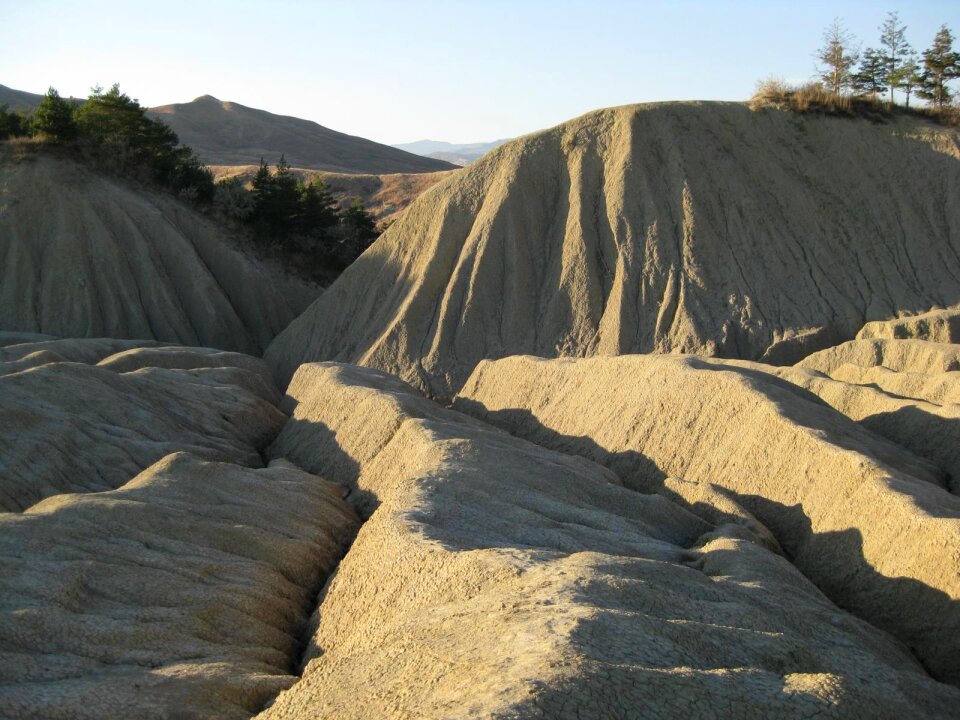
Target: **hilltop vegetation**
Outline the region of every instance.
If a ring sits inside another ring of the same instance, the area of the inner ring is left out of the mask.
[[[263,159],[251,189],[236,179],[218,181],[190,147],[181,144],[176,133],[161,120],[149,116],[146,108],[115,85],[105,92],[98,86],[84,102],[64,98],[52,87],[32,113],[12,112],[0,105],[0,140],[21,137],[31,137],[36,146],[71,157],[99,171],[159,186],[194,204],[222,223],[246,227],[258,248],[309,279],[328,280],[352,262],[380,234],[375,222],[358,197],[350,206],[340,207],[320,177],[305,184],[292,175],[283,155],[272,173]]]
[[[949,84],[960,77],[960,54],[953,50],[954,35],[946,25],[942,25],[928,48],[918,55],[906,39],[907,26],[902,23],[897,12],[890,12],[880,29],[879,48],[869,47],[862,51],[856,37],[846,29],[838,17],[824,31],[823,44],[815,53],[819,63],[817,78],[809,83],[793,84],[773,76],[760,81],[750,103],[752,108],[773,107],[801,112],[816,112],[834,115],[866,117],[875,120],[883,120],[895,114],[911,114],[923,116],[946,125],[957,125],[960,121],[960,108],[954,104],[955,95]],[[918,97],[929,102],[926,106],[911,106],[911,97]],[[903,99],[903,105],[896,101],[897,92]]]
[[[203,201],[212,200],[214,189],[213,176],[202,164],[190,148],[180,144],[177,135],[162,122],[147,117],[145,108],[114,85],[105,93],[97,86],[84,103],[62,97],[51,87],[33,114],[13,113],[0,106],[0,139],[21,136],[34,137],[39,143],[63,148],[72,155],[99,169],[155,183],[177,193]]]

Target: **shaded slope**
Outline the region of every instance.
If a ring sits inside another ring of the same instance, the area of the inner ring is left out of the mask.
[[[206,163],[220,165],[239,165],[258,164],[262,156],[269,162],[277,162],[282,152],[291,166],[331,171],[378,174],[389,173],[429,172],[456,168],[449,163],[419,156],[385,145],[325,128],[314,122],[293,117],[278,115],[205,95],[190,102],[150,108],[149,114],[162,120],[173,128],[181,142],[191,147]]]
[[[787,362],[856,333],[865,321],[960,300],[960,205],[952,201],[960,192],[960,163],[956,131],[915,123],[876,125],[863,121],[801,116],[773,111],[755,113],[734,103],[673,103],[602,110],[502,146],[420,198],[390,230],[270,346],[267,357],[283,383],[303,361],[330,359],[362,363],[392,372],[438,396],[451,396],[481,358],[527,353],[543,356],[680,351]]]
[[[9,110],[14,112],[21,111],[32,112],[39,104],[43,98],[43,94],[36,94],[11,88],[0,84],[0,105],[7,105]]]
[[[0,328],[70,337],[116,337],[152,339],[260,354],[272,338],[319,293],[319,289],[242,251],[223,230],[175,197],[101,175],[73,162],[41,153],[19,162],[0,156]]]

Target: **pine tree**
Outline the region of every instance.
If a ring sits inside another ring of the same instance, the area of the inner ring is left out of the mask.
[[[817,51],[817,57],[821,64],[821,70],[820,77],[828,89],[837,95],[851,87],[853,78],[853,69],[858,59],[858,51],[854,49],[855,37],[846,30],[840,18],[835,18],[832,24],[824,31],[823,38],[824,45]]]
[[[351,261],[363,253],[378,236],[375,218],[364,207],[361,197],[356,197],[351,205],[345,212],[343,218],[343,223],[347,231],[347,238],[349,246],[349,257],[347,261]]]
[[[960,76],[960,55],[953,51],[952,45],[954,38],[947,26],[943,25],[938,32],[931,47],[923,52],[923,66],[922,83],[917,95],[933,102],[939,111],[945,106],[950,104],[952,94],[947,86],[948,82]]]
[[[888,84],[888,66],[887,61],[883,53],[873,48],[868,48],[863,54],[858,71],[853,78],[853,83],[856,90],[862,93],[870,93],[873,99],[877,100],[878,96],[887,90]]]
[[[898,67],[894,76],[890,78],[891,85],[896,87],[904,93],[905,97],[905,104],[909,109],[911,96],[919,86],[922,80],[920,73],[920,66],[918,62],[918,57],[915,51],[911,50],[905,57],[900,66]]]
[[[883,58],[885,65],[885,75],[889,82],[890,98],[890,105],[892,108],[894,101],[894,90],[897,86],[897,81],[901,76],[899,72],[905,57],[912,51],[905,37],[906,26],[901,23],[897,12],[890,12],[884,24],[880,27],[881,33],[880,42],[883,49]]]
[[[340,222],[339,209],[329,187],[322,178],[316,177],[308,184],[300,184],[298,189],[300,212],[300,229],[303,234],[311,236],[317,239],[328,239],[330,229]]]
[[[263,157],[261,157],[259,166],[252,182],[253,192],[257,200],[269,193],[272,182],[272,177],[268,166]]]
[[[252,207],[249,217],[251,223],[254,227],[257,235],[263,240],[272,233],[273,219],[272,209],[274,190],[274,180],[266,161],[261,157],[260,164],[252,182]]]
[[[51,141],[57,143],[73,139],[77,133],[77,125],[75,119],[75,107],[73,103],[62,98],[54,87],[50,87],[31,117],[34,131],[44,134]]]
[[[116,150],[136,150],[150,145],[149,141],[156,131],[146,113],[146,108],[142,107],[136,100],[121,92],[118,84],[114,84],[105,94],[99,86],[93,89],[92,93],[84,104],[79,107],[76,114],[79,128],[86,138],[100,145],[108,146]],[[178,144],[178,137],[170,130],[169,144],[172,148]]]

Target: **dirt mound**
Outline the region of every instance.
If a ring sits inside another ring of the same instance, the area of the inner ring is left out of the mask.
[[[854,336],[864,322],[960,301],[960,203],[960,166],[953,131],[908,121],[887,124],[768,111],[756,112],[735,103],[669,103],[602,110],[500,147],[417,200],[381,239],[271,345],[266,356],[283,384],[303,361],[328,359],[359,363],[392,372],[437,396],[450,397],[480,360],[516,354],[555,356],[677,351],[791,363],[810,352]]]
[[[943,488],[943,475],[915,456],[873,435],[797,386],[765,373],[704,359],[650,355],[551,361],[520,357],[480,363],[454,405],[546,447],[582,455],[612,468],[629,486],[649,492],[661,489],[665,476],[722,487],[772,531],[795,565],[833,600],[906,642],[936,677],[960,685],[960,499]]]
[[[723,361],[755,371],[769,373],[811,392],[835,409],[876,434],[890,440],[920,457],[933,461],[948,479],[947,485],[954,494],[960,495],[960,406],[927,401],[922,398],[885,390],[881,387],[859,382],[865,377],[852,377],[850,381],[842,381],[805,368],[795,367],[777,368],[763,364],[744,361]],[[926,387],[926,383],[915,383],[915,387]]]
[[[186,450],[204,458],[259,467],[262,463],[260,452],[277,434],[287,418],[275,404],[280,399],[261,361],[247,357],[238,359],[182,348],[177,351],[178,363],[170,363],[171,353],[163,353],[157,364],[186,366],[192,369],[149,367],[149,356],[125,353],[106,359],[101,367],[63,362],[51,357],[41,366],[0,376],[0,510],[19,511],[57,493],[104,491],[119,487],[139,472],[169,453]],[[140,364],[135,372],[114,372],[111,367],[121,371]],[[160,349],[150,350],[156,357]]]
[[[873,385],[890,394],[922,400],[942,405],[960,404],[960,371],[936,373],[899,372],[880,366],[866,368],[852,364],[842,364],[831,371],[831,377],[847,383]]]
[[[190,102],[150,108],[149,114],[162,120],[173,128],[181,142],[195,150],[204,162],[216,165],[256,165],[262,157],[272,164],[283,154],[292,166],[338,172],[374,174],[428,172],[455,169],[453,164],[412,154],[396,148],[328,129],[314,122],[252,108],[205,95]]]
[[[940,343],[960,343],[960,307],[934,309],[925,313],[888,320],[867,323],[857,335],[856,339],[882,338],[887,339],[917,339]]]
[[[898,372],[909,372],[927,375],[960,371],[960,345],[922,340],[899,340],[871,338],[852,340],[810,355],[799,362],[796,366],[821,372],[830,375],[844,365],[854,365],[865,369],[879,366]]]
[[[109,337],[140,338],[220,348],[259,355],[274,336],[319,293],[319,289],[247,254],[216,225],[173,196],[100,175],[74,162],[41,153],[17,162],[0,154],[0,328],[9,331],[39,332],[64,337]]]

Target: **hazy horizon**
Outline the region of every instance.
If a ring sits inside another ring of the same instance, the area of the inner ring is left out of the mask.
[[[510,3],[368,2],[361,14],[341,3],[276,2],[266,6],[250,2],[185,3],[179,0],[148,8],[107,0],[79,5],[55,0],[0,0],[9,39],[0,49],[1,84],[39,94],[52,85],[64,95],[85,97],[93,86],[120,83],[122,89],[148,107],[186,102],[205,94],[276,113],[312,120],[332,129],[389,144],[402,144],[427,139],[466,144],[517,136],[548,127],[597,108],[639,102],[678,100],[746,100],[759,79],[773,74],[794,82],[812,78],[823,29],[838,15],[864,47],[878,45],[879,27],[889,10],[898,10],[914,49],[925,49],[942,23],[960,33],[960,5],[946,2],[912,2],[899,7],[870,2],[814,2],[798,5],[765,2],[626,2],[622,0]]]

